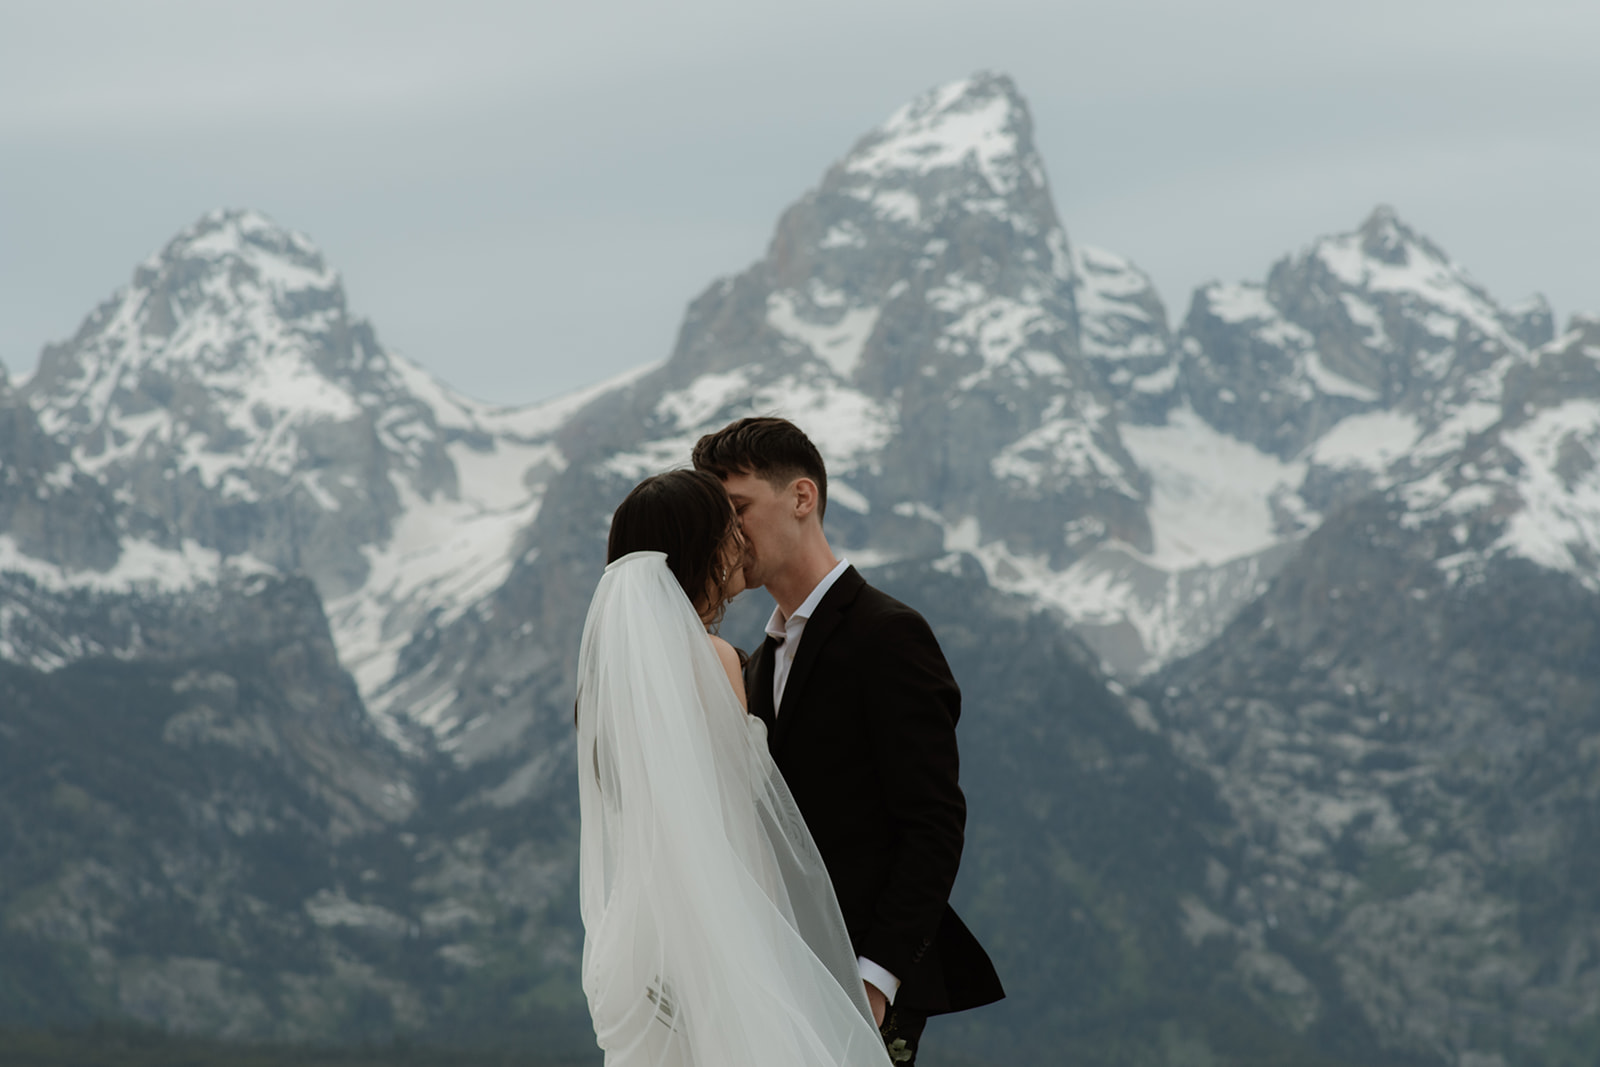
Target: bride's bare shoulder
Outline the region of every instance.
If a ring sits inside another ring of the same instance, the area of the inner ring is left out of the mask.
[[[741,666],[739,651],[727,641],[716,634],[707,634],[708,638],[724,667],[732,672],[740,672]]]
[[[731,685],[742,707],[746,705],[746,699],[743,681],[741,658],[737,649],[724,639],[714,634],[707,634],[709,639],[725,671],[728,675]]]

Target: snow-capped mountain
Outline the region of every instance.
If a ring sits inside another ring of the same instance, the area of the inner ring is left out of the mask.
[[[1135,327],[1142,309],[1126,265],[1103,256],[1094,274],[1082,277],[1048,192],[1026,109],[1009,79],[980,77],[943,87],[906,106],[863,140],[781,219],[765,260],[700,297],[661,380],[667,387],[651,411],[650,446],[630,452],[635,473],[658,468],[669,454],[678,462],[695,436],[736,414],[775,405],[816,430],[825,454],[838,468],[841,534],[854,547],[886,557],[954,541],[1002,541],[1060,564],[1081,552],[1090,518],[1134,544],[1146,539],[1139,474],[1118,437],[1115,398],[1083,350],[1079,298],[1086,292],[1104,322],[1096,332],[1102,360],[1124,354],[1110,342],[1126,337],[1142,355],[1149,339]]]
[[[1525,359],[1529,350],[1549,339],[1549,312],[1540,304],[1518,315],[1503,310],[1443,251],[1405,226],[1390,208],[1378,208],[1355,233],[1320,240],[1309,251],[1276,263],[1264,284],[1212,284],[1197,293],[1185,326],[1184,381],[1191,403],[1209,422],[1286,460],[1302,453],[1345,417],[1380,410],[1394,411],[1414,418],[1420,430],[1429,430],[1462,406],[1493,401],[1510,361]]]
[[[1600,320],[1576,316],[1566,331],[1514,365],[1486,391],[1488,395],[1443,421],[1439,429],[1419,441],[1398,490],[1407,507],[1406,524],[1413,528],[1436,527],[1446,532],[1438,565],[1461,580],[1479,580],[1485,567],[1500,557],[1521,558],[1570,577],[1591,591],[1600,592]]]
[[[1264,283],[1214,283],[1197,290],[1175,344],[1178,352],[1157,415],[1122,429],[1123,440],[1150,481],[1151,547],[1107,543],[1061,572],[1033,571],[1036,587],[1070,617],[1115,668],[1134,675],[1199,649],[1245,604],[1259,595],[1300,538],[1352,499],[1433,465],[1498,418],[1503,382],[1531,360],[1533,349],[1550,338],[1551,312],[1537,297],[1518,310],[1504,310],[1446,253],[1408,228],[1391,208],[1379,207],[1356,232],[1327,238],[1274,265]]]
[[[324,595],[341,653],[375,710],[447,732],[471,713],[395,680],[400,648],[451,623],[504,582],[550,478],[581,452],[606,452],[610,473],[623,479],[682,462],[694,437],[744,410],[783,410],[811,429],[832,465],[836,536],[864,561],[1002,544],[1006,560],[1050,574],[1105,539],[1148,547],[1144,478],[1118,436],[1118,411],[1158,411],[1176,377],[1164,313],[1146,277],[1112,254],[1070,247],[1050,199],[1026,108],[1007,78],[981,75],[920,97],[867,137],[782,219],[767,259],[743,275],[717,284],[694,304],[673,358],[632,386],[623,381],[537,408],[503,413],[456,395],[380,345],[371,327],[349,315],[339,279],[308,240],[250,212],[213,213],[177,237],[64,344],[50,347],[23,392],[43,431],[68,446],[74,467],[116,498],[116,561],[89,567],[13,549],[7,559],[46,584],[120,589],[157,580],[172,589],[238,571],[305,572]],[[582,428],[569,418],[590,400],[625,389],[633,407],[625,430]]]
[[[1273,266],[1264,283],[1213,284],[1198,291],[1176,335],[1148,278],[1116,254],[1071,244],[1053,206],[1026,105],[1007,77],[979,75],[925,93],[867,135],[781,218],[764,260],[713,285],[692,304],[670,359],[554,403],[502,411],[460,396],[379,344],[371,327],[350,315],[338,277],[308,240],[250,212],[214,212],[172,241],[65,344],[51,347],[21,392],[41,439],[66,456],[49,477],[73,482],[117,533],[79,549],[67,538],[19,548],[20,520],[0,524],[0,558],[47,586],[117,589],[154,581],[172,589],[260,569],[309,574],[323,595],[342,659],[392,737],[416,726],[467,758],[478,748],[455,735],[473,723],[492,753],[526,724],[524,683],[547,664],[497,632],[504,618],[557,633],[574,622],[526,589],[519,607],[497,606],[530,576],[573,562],[565,531],[603,522],[610,503],[641,475],[682,463],[698,435],[748,412],[782,412],[810,430],[831,466],[829,524],[836,543],[862,564],[964,551],[981,560],[991,585],[1058,610],[1125,680],[1201,648],[1258,594],[1321,517],[1363,493],[1428,473],[1499,417],[1502,381],[1550,337],[1550,314],[1540,301],[1507,312],[1441,250],[1381,207],[1356,232],[1324,239]],[[561,477],[564,514],[538,519],[551,483]],[[473,682],[477,658],[500,665]]]
[[[126,535],[172,553],[192,544],[239,565],[303,570],[332,595],[362,582],[361,543],[385,537],[400,506],[391,474],[423,496],[455,488],[431,413],[397,388],[396,375],[367,328],[348,319],[338,278],[308,242],[251,212],[209,214],[136,271],[131,285],[98,308],[69,343],[48,348],[23,392],[45,431],[71,441],[74,464],[117,490]]]
[[[1256,594],[1323,511],[1361,490],[1421,439],[1456,441],[1495,400],[1496,383],[1549,325],[1548,310],[1503,311],[1439,250],[1382,208],[1356,233],[1325,240],[1274,267],[1267,282],[1203,288],[1176,337],[1150,281],[1120,256],[1070,243],[1049,194],[1025,105],[1007,78],[982,74],[920,96],[865,137],[782,217],[765,259],[696,300],[668,363],[551,404],[503,412],[460,396],[380,345],[370,326],[350,316],[338,278],[307,239],[250,212],[213,213],[176,238],[66,344],[51,347],[22,391],[44,433],[69,444],[73,467],[116,498],[117,561],[66,567],[0,539],[12,567],[54,584],[208,581],[229,570],[308,573],[325,598],[341,653],[377,715],[447,733],[480,713],[456,704],[458,688],[421,684],[400,651],[481,605],[509,576],[551,478],[587,453],[602,454],[618,481],[681,463],[698,435],[746,411],[782,411],[812,431],[831,466],[834,538],[865,563],[951,550],[977,554],[994,585],[1061,610],[1117,673],[1133,678],[1201,646]],[[628,413],[599,429],[579,413],[602,396]]]
[[[831,465],[834,537],[863,562],[945,551],[974,552],[995,585],[1063,611],[1118,673],[1134,677],[1199,647],[1260,590],[1295,543],[1344,500],[1428,470],[1501,417],[1502,384],[1552,338],[1551,315],[1540,300],[1506,311],[1440,249],[1381,207],[1354,233],[1324,239],[1273,266],[1264,283],[1213,284],[1198,291],[1176,335],[1148,278],[1115,254],[1072,245],[1057,218],[1022,98],[1004,76],[978,75],[922,95],[864,138],[782,217],[765,259],[695,301],[669,361],[550,404],[506,412],[460,396],[380,345],[370,326],[349,314],[340,281],[309,240],[248,211],[211,213],[153,257],[18,389],[0,388],[15,444],[7,482],[32,502],[0,522],[0,563],[52,586],[181,588],[232,572],[305,572],[326,599],[342,656],[376,710],[440,727],[463,718],[434,700],[426,713],[390,701],[403,646],[456,620],[499,588],[511,572],[550,480],[576,459],[604,453],[609,473],[623,480],[682,462],[697,435],[747,411],[782,411],[813,432]],[[42,517],[83,513],[66,536],[40,536]],[[626,420],[583,415],[599,399]]]
[[[349,315],[341,282],[308,239],[247,210],[209,213],[136,270],[131,284],[98,308],[69,342],[46,348],[37,371],[9,404],[56,459],[44,483],[104,497],[98,514],[116,530],[83,549],[75,545],[98,527],[86,523],[76,539],[33,537],[15,516],[0,524],[0,560],[49,587],[124,590],[140,587],[191,588],[236,573],[304,573],[314,580],[331,613],[342,660],[372,696],[392,675],[395,654],[422,619],[450,619],[504,580],[520,533],[536,513],[543,485],[563,461],[548,436],[582,397],[514,411],[498,410],[459,395],[380,345],[370,325]],[[49,512],[64,517],[68,509],[52,502]]]
[[[1183,338],[1185,400],[1212,425],[1289,461],[1300,528],[1310,531],[1264,596],[1247,606],[1203,652],[1160,672],[1147,692],[1168,734],[1193,765],[1207,767],[1238,826],[1238,864],[1224,889],[1186,903],[1193,940],[1234,950],[1235,977],[1278,1017],[1362,1036],[1395,1054],[1453,1063],[1557,1062],[1594,1018],[1600,919],[1578,858],[1594,851],[1592,738],[1600,728],[1600,390],[1600,328],[1580,316],[1557,338],[1542,300],[1505,311],[1440,250],[1381,208],[1354,234],[1327,239],[1274,267],[1265,286],[1212,286],[1197,293]]]

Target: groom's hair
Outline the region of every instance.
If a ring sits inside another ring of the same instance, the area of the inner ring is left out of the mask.
[[[816,484],[818,492],[817,516],[820,521],[824,516],[827,498],[827,476],[821,455],[806,434],[788,420],[770,416],[743,418],[715,432],[701,437],[693,449],[692,458],[694,467],[723,479],[735,474],[747,474],[762,478],[776,489],[782,489],[800,476],[809,478]]]

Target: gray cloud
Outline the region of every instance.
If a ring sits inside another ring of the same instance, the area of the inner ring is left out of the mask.
[[[1338,5],[1218,2],[848,4],[829,0],[802,6],[737,3],[556,5],[509,3],[10,3],[0,13],[0,359],[22,371],[171,234],[211,206],[250,204],[311,235],[343,271],[356,309],[373,319],[385,340],[471,393],[512,401],[544,397],[667,353],[685,302],[717,275],[738,270],[761,253],[775,217],[862,133],[919,90],[982,67],[1009,70],[1030,100],[1062,216],[1073,238],[1127,254],[1152,274],[1177,316],[1195,283],[1263,274],[1272,260],[1323,233],[1352,228],[1376,202],[1391,202],[1506,300],[1543,290],[1561,312],[1600,309],[1599,148],[1587,134],[1600,81],[1584,51],[1600,26],[1591,4],[1356,0]]]

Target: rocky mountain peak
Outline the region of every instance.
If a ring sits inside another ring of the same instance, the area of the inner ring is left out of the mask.
[[[1574,316],[1565,332],[1536,351],[1528,362],[1514,367],[1505,382],[1502,401],[1502,429],[1517,429],[1544,418],[1553,418],[1561,408],[1568,412],[1548,427],[1554,443],[1548,453],[1563,463],[1576,460],[1580,451],[1585,455],[1581,465],[1586,473],[1596,465],[1581,442],[1589,438],[1592,445],[1600,445],[1600,333],[1600,319]],[[1519,462],[1518,473],[1526,466]],[[1540,466],[1561,465],[1546,462]],[[1562,475],[1564,483],[1573,480]]]
[[[255,319],[258,327],[267,327],[269,320],[302,321],[314,329],[318,317],[343,317],[346,299],[338,276],[308,237],[280,226],[258,211],[247,209],[212,210],[172,239],[161,251],[140,264],[122,298],[123,311],[142,336],[161,341],[207,327],[206,319],[237,323],[242,319]],[[151,345],[146,352],[161,352],[160,346]]]
[[[765,266],[768,286],[788,292],[798,315],[829,324],[848,309],[877,306],[909,290],[936,288],[940,281],[956,273],[994,288],[1018,292],[1027,285],[1054,298],[1061,289],[1071,318],[1070,287],[1060,284],[1074,275],[1070,251],[1050,197],[1042,162],[1033,144],[1031,115],[1012,81],[1002,74],[979,74],[926,91],[866,135],[779,221]],[[853,374],[854,360],[832,359],[831,363]]]
[[[369,328],[347,320],[344,291],[338,277],[309,240],[250,210],[217,210],[204,215],[136,269],[131,282],[92,313],[68,343],[47,346],[26,392],[49,430],[83,432],[122,416],[173,409],[172,398],[179,391],[237,395],[288,388],[282,405],[254,395],[249,406],[258,425],[270,409],[313,408],[326,415],[349,415],[353,406],[324,380],[357,374],[377,348]]]
[[[1575,314],[1570,317],[1566,333],[1577,334],[1580,343],[1586,347],[1596,359],[1600,359],[1600,316]]]
[[[1275,265],[1267,285],[1284,309],[1298,311],[1298,289],[1306,285],[1320,291],[1325,302],[1343,304],[1352,325],[1363,327],[1373,345],[1393,349],[1404,347],[1407,339],[1389,336],[1383,318],[1411,317],[1425,332],[1453,341],[1461,324],[1502,346],[1521,347],[1514,335],[1512,317],[1446,252],[1402,221],[1393,208],[1379,205],[1356,231],[1319,239],[1305,255]],[[1353,301],[1367,304],[1377,319],[1350,308]]]
[[[859,141],[841,165],[843,172],[872,181],[913,181],[945,171],[960,171],[979,179],[992,194],[1004,197],[1016,194],[1029,185],[1043,185],[1042,167],[1033,145],[1031,113],[1011,79],[1003,74],[984,72],[934,88],[905,105]]]
[[[1403,222],[1394,208],[1388,205],[1378,205],[1356,231],[1360,239],[1359,246],[1364,256],[1395,266],[1405,266],[1410,259],[1411,249],[1424,247],[1437,258],[1443,258],[1432,245],[1418,235]]]
[[[857,493],[850,548],[908,541],[904,530],[915,527],[920,544],[936,550],[959,528],[981,543],[1005,540],[1021,552],[1062,563],[1080,546],[1061,532],[1070,519],[1095,516],[1085,527],[1136,544],[1147,542],[1140,475],[1116,435],[1122,393],[1168,393],[1172,382],[1157,380],[1170,351],[1164,312],[1146,277],[1115,255],[1076,256],[1058,219],[1033,139],[1028,109],[1009,77],[980,73],[922,93],[857,142],[781,219],[766,258],[741,275],[715,284],[692,307],[664,376],[668,389],[641,424],[656,442],[638,452],[629,474],[648,473],[707,429],[751,410],[782,411],[814,435],[839,483]]]
[[[1555,338],[1555,319],[1553,310],[1542,294],[1534,295],[1508,308],[1507,313],[1511,321],[1513,335],[1531,350],[1545,344]]]
[[[693,309],[672,364],[681,377],[760,366],[764,377],[789,376],[800,366],[831,381],[848,383],[877,400],[969,389],[982,380],[1066,379],[1080,352],[1074,259],[1049,193],[1042,164],[1033,146],[1031,116],[1012,82],[1001,74],[979,74],[924,92],[861,139],[780,220],[766,258],[745,274],[714,286]],[[953,325],[964,337],[960,343],[935,343]],[[1095,376],[1079,365],[1084,381]]]
[[[938,263],[943,246],[935,246],[929,256],[926,241],[973,242],[982,228],[1000,226],[1023,244],[1039,243],[1038,265],[1064,279],[1071,275],[1072,265],[1048,187],[1042,160],[1034,146],[1032,114],[1010,77],[986,71],[933,88],[895,111],[887,120],[859,140],[844,159],[829,171],[818,194],[824,201],[841,197],[865,203],[877,225],[859,225],[857,235],[875,243],[887,237],[916,241],[925,259]],[[842,229],[827,231],[821,240],[825,248],[847,246],[852,219],[845,217]]]
[[[1380,409],[1401,412],[1424,428],[1437,428],[1465,406],[1497,407],[1505,373],[1551,333],[1548,306],[1539,298],[1509,310],[1499,304],[1448,254],[1403,221],[1392,207],[1380,206],[1354,231],[1319,239],[1303,252],[1275,263],[1264,284],[1210,285],[1198,291],[1185,326],[1185,379],[1197,411],[1218,428],[1285,458],[1295,456],[1343,418]]]
[[[125,534],[175,553],[192,540],[228,559],[240,556],[312,575],[326,595],[351,589],[367,571],[360,546],[385,539],[400,505],[391,472],[422,497],[455,493],[455,473],[431,407],[416,395],[425,377],[384,351],[369,324],[348,315],[342,283],[311,241],[252,210],[218,210],[204,215],[136,269],[132,281],[93,312],[70,341],[45,348],[37,372],[21,391],[45,432],[68,444],[73,467],[116,491],[127,505],[120,519]]]
[[[173,238],[160,252],[142,263],[135,273],[135,285],[151,286],[162,277],[244,269],[261,289],[278,293],[332,288],[338,285],[337,274],[327,265],[319,249],[304,235],[281,226],[254,209],[218,209],[210,211]]]

